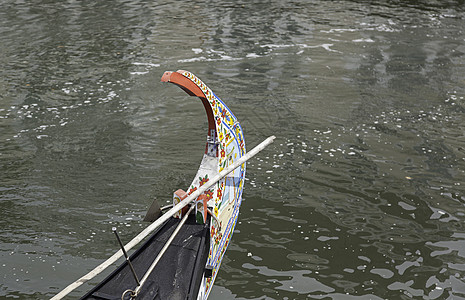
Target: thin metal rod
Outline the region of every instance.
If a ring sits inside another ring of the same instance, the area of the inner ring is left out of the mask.
[[[207,182],[194,192],[182,201],[176,205],[147,227],[127,244],[124,248],[127,252],[131,249],[161,225],[173,215],[194,200],[212,186],[262,150],[267,146],[272,143],[276,136],[270,136],[243,156],[229,167],[225,169],[216,176]],[[94,269],[76,281],[72,283],[52,298],[50,300],[57,300],[61,299],[79,286],[93,278],[115,262],[123,255],[122,251],[120,250]]]
[[[134,291],[132,298],[138,297],[137,296],[150,275],[162,257],[169,247],[176,236],[179,232],[181,228],[184,224],[185,223],[194,207],[194,205],[193,204],[180,222],[157,256],[143,277],[140,282],[140,284]]]
[[[132,273],[137,284],[137,286],[140,286],[140,282],[134,268],[126,251],[124,248],[124,246],[117,232],[117,231],[116,227],[113,227],[112,229],[118,241],[125,258],[129,266]]]

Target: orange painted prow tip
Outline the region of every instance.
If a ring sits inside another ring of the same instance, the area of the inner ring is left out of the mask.
[[[206,98],[205,94],[202,91],[196,84],[182,74],[183,70],[179,70],[175,72],[166,71],[163,75],[161,79],[161,82],[169,82],[177,85],[182,88],[185,92],[192,96],[196,96],[200,98]]]
[[[161,82],[170,82],[170,79],[172,73],[174,73],[170,71],[166,71],[163,75],[161,79]]]

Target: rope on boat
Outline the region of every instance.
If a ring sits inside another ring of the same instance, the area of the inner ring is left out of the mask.
[[[152,232],[160,226],[173,215],[194,200],[208,189],[237,168],[243,164],[274,141],[275,136],[270,136],[227,168],[220,172],[214,177],[182,201],[173,207],[141,232],[127,244],[126,244],[124,248],[127,252],[140,242]],[[114,263],[124,254],[121,249],[94,269],[74,282],[69,285],[64,289],[49,300],[58,300],[62,299],[71,292],[84,283],[90,280]]]

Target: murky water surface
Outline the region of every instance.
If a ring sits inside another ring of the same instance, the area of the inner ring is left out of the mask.
[[[270,134],[278,136],[276,142],[248,164],[247,182],[238,225],[210,299],[465,299],[465,13],[463,1],[245,1],[223,2],[199,1],[38,1],[1,1],[0,16],[0,298],[47,299],[119,249],[110,229],[117,225],[125,242],[147,225],[140,220],[154,196],[167,203],[175,189],[188,187],[200,162],[206,134],[206,119],[201,103],[175,87],[158,83],[165,70],[187,69],[198,75],[229,105],[243,125],[249,150]],[[86,291],[96,280],[73,293],[74,299]]]

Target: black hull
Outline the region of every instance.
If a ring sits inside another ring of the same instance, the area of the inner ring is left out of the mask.
[[[210,246],[209,219],[205,225],[195,223],[195,216],[191,214],[149,277],[136,299],[140,300],[187,299],[196,299],[204,272]],[[140,281],[179,223],[180,219],[171,218],[162,226],[135,252],[131,256],[131,261]],[[83,297],[80,299],[92,299],[99,300],[106,299],[119,300],[124,292],[129,289],[134,290],[137,284],[126,261],[115,270],[115,271]],[[123,299],[129,299],[129,294]]]

